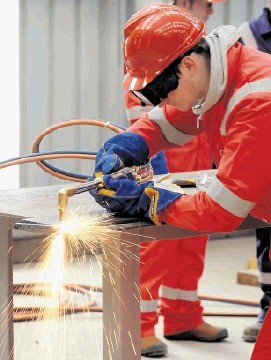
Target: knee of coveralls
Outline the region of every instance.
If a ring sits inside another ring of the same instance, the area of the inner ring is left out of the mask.
[[[167,257],[167,265],[169,270],[163,280],[163,283],[160,289],[160,311],[164,318],[164,333],[169,334],[190,330],[196,327],[202,323],[202,313],[203,309],[199,300],[197,291],[198,287],[198,282],[203,273],[206,248],[208,236],[198,236],[191,238],[185,238],[179,239],[177,250],[172,258]]]
[[[154,241],[142,242],[140,248],[140,274],[141,316],[141,336],[144,337],[154,335],[154,327],[158,322],[157,305],[158,307],[158,292],[163,278],[168,271],[168,269],[165,263],[165,258],[168,256],[172,257],[176,250],[178,243],[176,240],[170,240],[166,241],[162,240],[156,240]]]
[[[250,360],[270,360],[271,358],[271,339],[270,335],[271,321],[271,312],[270,307],[266,316],[262,327],[257,337],[255,345]]]

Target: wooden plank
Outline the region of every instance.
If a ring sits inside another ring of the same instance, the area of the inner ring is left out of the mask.
[[[237,275],[237,283],[240,284],[256,286],[259,286],[259,273],[257,259],[256,257],[250,257],[247,261],[247,268],[238,272]]]
[[[259,286],[258,277],[258,270],[254,269],[248,269],[240,271],[237,274],[237,283],[239,284],[255,286]]]

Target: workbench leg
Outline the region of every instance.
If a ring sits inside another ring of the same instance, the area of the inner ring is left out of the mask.
[[[0,360],[12,360],[14,356],[13,319],[13,269],[12,246],[12,228],[16,221],[4,215],[0,215],[0,272],[1,276],[0,285],[0,346]]]
[[[103,360],[136,360],[141,359],[140,344],[140,306],[139,283],[139,273],[140,269],[139,256],[139,231],[133,231],[133,235],[129,235],[130,230],[126,230],[128,234],[120,233],[118,238],[115,243],[113,249],[105,249],[103,272]],[[123,251],[127,252],[127,250],[133,255],[128,258],[124,255]],[[127,242],[130,242],[130,247],[127,249]],[[116,270],[111,269],[113,264]]]

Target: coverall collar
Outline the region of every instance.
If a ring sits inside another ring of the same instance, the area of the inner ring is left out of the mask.
[[[210,82],[208,92],[205,101],[198,105],[192,108],[193,112],[198,115],[202,115],[214,105],[215,105],[224,94],[228,78],[228,70],[227,55],[228,51],[238,40],[241,36],[239,30],[232,26],[228,25],[229,26],[221,26],[214,30],[208,35],[204,37],[206,41],[210,48]]]

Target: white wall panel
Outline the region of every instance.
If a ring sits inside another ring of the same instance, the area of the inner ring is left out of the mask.
[[[267,4],[269,0],[228,0],[223,3],[217,3],[213,5],[214,10],[214,14],[210,16],[207,24],[207,28],[208,32],[212,29],[217,27],[221,25],[228,25],[226,24],[232,25],[238,27],[241,23],[261,14],[263,7]]]
[[[123,92],[122,85],[123,73],[122,46],[123,24],[134,12],[153,1],[138,0],[20,0],[20,78],[21,100],[21,117],[20,154],[30,153],[34,138],[44,129],[55,123],[74,118],[104,119],[122,125],[127,126],[123,104]],[[73,149],[97,150],[108,137],[113,134],[109,131],[93,127],[79,126],[81,127],[62,130],[47,138],[42,143],[41,150]],[[210,17],[207,28],[209,30],[222,24],[231,24],[236,26],[253,16],[259,15],[267,0],[228,0],[227,2],[214,5],[215,14]],[[39,186],[64,182],[45,173],[34,164],[20,166],[20,186]],[[90,174],[93,168],[93,161],[57,160],[51,164],[79,173]]]
[[[21,99],[20,154],[27,154],[31,152],[31,146],[35,135],[49,124],[48,120],[50,113],[49,89],[50,87],[50,58],[49,43],[50,39],[49,34],[49,1],[32,1],[20,1],[20,96]],[[20,167],[20,184],[26,185],[35,183],[35,178],[40,172],[36,165],[25,165]]]
[[[122,45],[122,36],[123,26],[128,17],[126,1],[117,0],[20,0],[21,79],[21,140],[20,153],[25,154],[31,152],[31,146],[36,136],[43,130],[51,125],[65,120],[77,118],[102,119],[120,124],[126,125],[123,98],[122,82],[123,76]],[[81,126],[58,131],[44,139],[41,146],[41,150],[73,150],[77,149],[96,150],[100,148],[104,140],[113,134],[109,131],[93,127]],[[29,164],[20,167],[20,186],[34,186],[59,183],[64,182],[45,173],[34,164]],[[50,163],[55,166],[79,173],[91,174],[93,166],[93,161],[80,160],[55,160]]]
[[[0,60],[0,78],[1,108],[1,121],[0,144],[0,157],[2,161],[18,156],[19,152],[19,122],[20,118],[19,109],[19,0],[13,0],[4,4],[3,11],[0,12],[1,55]],[[0,189],[11,189],[18,188],[19,184],[19,166],[12,166],[0,170]]]

